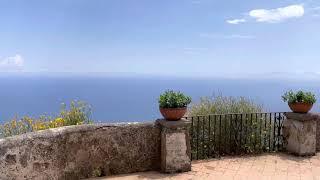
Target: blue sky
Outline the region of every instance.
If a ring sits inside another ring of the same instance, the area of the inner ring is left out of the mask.
[[[56,0],[52,1],[34,0],[0,0],[0,71],[7,72],[116,72],[164,75],[225,76],[229,75],[283,73],[320,74],[320,2],[315,0],[270,0],[266,1],[256,0],[241,1],[237,0],[163,0],[159,1],[141,0]]]

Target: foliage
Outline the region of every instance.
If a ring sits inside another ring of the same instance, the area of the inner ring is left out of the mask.
[[[287,92],[282,96],[282,98],[284,102],[288,102],[289,104],[294,103],[303,103],[314,104],[316,102],[316,98],[314,94],[310,92],[306,92],[302,91],[301,90],[297,92],[294,92],[291,90]]]
[[[265,140],[264,136],[270,134],[273,122],[269,121],[269,117],[265,116],[263,105],[255,102],[245,97],[224,96],[220,94],[221,95],[214,95],[210,97],[204,97],[200,98],[200,102],[193,104],[189,110],[187,115],[189,119],[193,118],[194,122],[192,141],[197,142],[200,147],[206,149],[210,148],[217,151],[218,146],[222,152],[231,154],[241,149],[247,152],[258,152],[268,147],[263,146]],[[204,156],[203,152],[200,150],[200,156]],[[243,142],[239,148],[239,141]],[[193,147],[193,153],[197,150]]]
[[[93,168],[92,175],[94,177],[102,177],[103,175],[103,171],[99,168],[95,168],[94,170]]]
[[[283,115],[282,113],[242,113],[240,114],[232,114],[200,116],[193,117],[191,132],[192,136],[191,151],[193,158],[198,159],[196,158],[203,159],[213,157],[218,157],[221,155],[228,155],[250,153],[254,153],[278,151],[282,149],[283,140],[281,138],[281,131],[279,130]]]
[[[221,95],[214,95],[210,97],[204,97],[200,98],[200,102],[192,105],[188,113],[188,116],[204,115],[215,114],[242,113],[259,112],[263,112],[263,106],[262,104],[258,104],[251,100],[245,97],[224,96],[220,94]]]
[[[89,105],[83,102],[79,101],[71,101],[69,110],[64,103],[58,116],[54,117],[48,116],[43,115],[38,118],[32,118],[28,116],[22,117],[20,120],[16,117],[12,119],[8,122],[0,126],[0,138],[5,137],[22,134],[24,133],[54,128],[66,126],[75,125],[87,124],[92,122],[90,118],[91,116],[91,109]]]
[[[191,97],[187,96],[182,93],[178,91],[176,92],[171,90],[167,90],[162,94],[160,95],[159,102],[159,106],[162,108],[178,108],[187,107],[187,105],[191,103]]]
[[[91,108],[87,103],[79,101],[73,101],[70,103],[70,107],[68,110],[65,104],[62,105],[62,108],[60,112],[60,116],[64,121],[64,125],[66,126],[70,125],[74,125],[87,124],[91,122],[91,118],[90,120],[91,114]]]

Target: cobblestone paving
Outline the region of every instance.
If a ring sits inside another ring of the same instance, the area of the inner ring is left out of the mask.
[[[192,165],[192,170],[193,171],[179,174],[162,174],[158,172],[146,172],[114,176],[106,178],[97,178],[100,179],[117,179],[121,180],[150,179],[179,179],[183,180],[194,179],[202,179],[241,180],[290,180],[320,180],[320,153],[312,157],[298,157],[282,153],[275,153],[273,154],[266,154],[254,156],[230,157],[224,157],[220,159],[214,159],[198,161],[194,161]]]

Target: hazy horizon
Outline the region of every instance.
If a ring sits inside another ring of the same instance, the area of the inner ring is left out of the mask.
[[[41,76],[18,76],[0,77],[0,81],[2,86],[0,96],[0,122],[5,122],[12,118],[25,116],[38,117],[41,115],[57,115],[59,111],[61,103],[69,103],[73,100],[79,100],[84,101],[92,106],[93,114],[92,118],[97,122],[149,121],[151,121],[161,117],[158,108],[158,99],[160,94],[169,89],[180,91],[192,97],[194,103],[199,102],[200,97],[211,96],[214,94],[221,94],[225,96],[232,96],[236,97],[243,96],[265,106],[265,111],[271,112],[288,111],[288,107],[286,103],[282,102],[281,97],[286,90],[297,90],[301,89],[314,92],[319,98],[319,81],[299,81],[256,79],[221,79],[217,78],[213,79],[207,78],[159,78],[142,76],[138,77],[110,77],[68,76],[71,78],[52,76],[53,77]],[[313,111],[318,111],[319,105],[315,103]]]
[[[312,72],[297,72],[293,73],[287,72],[281,72],[259,73],[240,73],[212,75],[194,74],[185,74],[181,75],[167,74],[154,74],[150,73],[128,72],[0,72],[0,77],[60,77],[81,77],[85,78],[96,77],[118,77],[131,78],[129,77],[136,78],[165,78],[198,79],[220,79],[218,80],[224,79],[229,80],[227,79],[252,80],[269,80],[282,81],[280,80],[289,81],[320,81],[320,73]]]

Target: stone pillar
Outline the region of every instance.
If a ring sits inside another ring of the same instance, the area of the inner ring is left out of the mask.
[[[316,151],[319,152],[320,150],[320,114],[317,114],[316,127]]]
[[[169,121],[162,119],[156,121],[161,128],[161,171],[165,173],[169,173],[184,172],[191,170],[191,151],[189,130],[190,126],[190,122],[185,119],[182,119],[178,121]]]
[[[309,113],[303,114],[299,113],[287,112],[289,113],[285,113],[286,118],[283,123],[283,131],[284,143],[286,150],[290,153],[292,153],[300,156],[315,155],[316,151],[317,141],[317,122],[319,118],[319,114]]]

